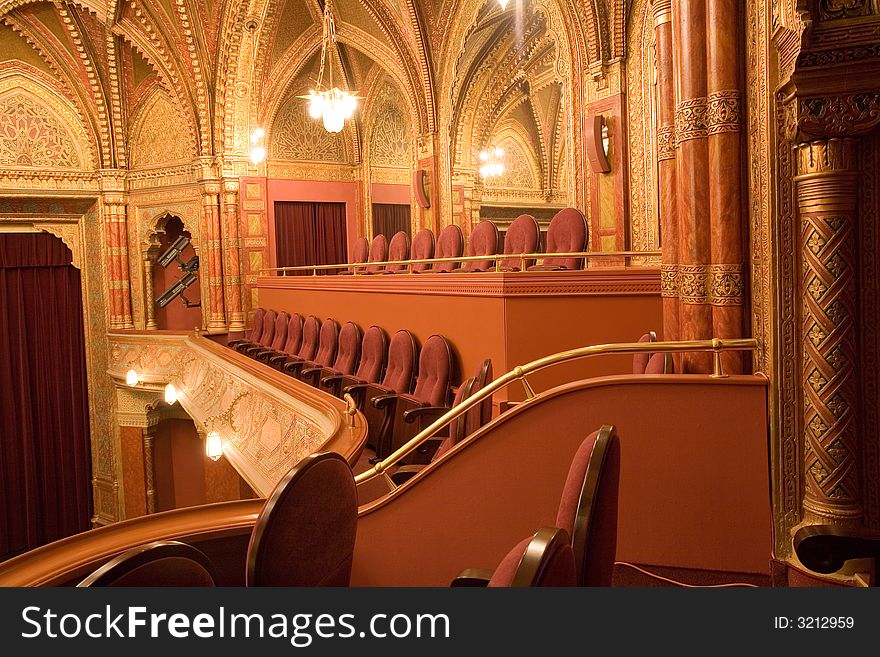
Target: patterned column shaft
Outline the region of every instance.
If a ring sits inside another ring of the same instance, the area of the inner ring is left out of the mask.
[[[855,143],[849,139],[833,139],[798,145],[797,149],[798,175],[795,179],[802,226],[802,257],[803,275],[801,280],[803,361],[804,435],[804,520],[858,525],[862,514],[861,471],[861,448],[858,421],[858,376],[856,282],[856,249],[854,232],[858,178]]]
[[[707,291],[712,310],[713,337],[738,338],[743,336],[743,209],[741,176],[742,164],[740,69],[741,50],[736,28],[740,23],[740,0],[707,0],[707,102],[706,123],[709,159],[709,217],[711,232],[711,263],[707,272]],[[743,353],[731,352],[723,355],[724,370],[729,373],[741,373],[743,369]]]
[[[226,179],[223,184],[223,221],[221,226],[223,243],[226,316],[229,333],[243,332],[245,328],[242,300],[243,294],[243,282],[241,272],[241,244],[239,228],[239,181],[235,179]]]
[[[674,66],[671,0],[660,0],[654,4],[654,23],[656,50],[657,84],[657,128],[658,210],[662,239],[661,290],[663,301],[663,339],[670,340],[679,340],[679,305],[677,283],[678,243],[678,232],[676,206],[675,92],[675,77]],[[677,362],[681,358],[676,354]]]
[[[126,217],[126,200],[123,194],[112,193],[102,196],[103,215],[105,224],[108,261],[107,266],[108,274],[110,329],[130,329],[134,327],[132,320],[130,290],[130,282],[128,252],[128,235]]]
[[[157,330],[157,325],[155,318],[155,307],[153,278],[154,262],[150,255],[145,255],[143,260],[145,297],[144,301],[145,307],[145,326],[146,330]]]
[[[143,447],[144,469],[145,494],[146,502],[146,513],[151,514],[156,512],[154,475],[155,471],[154,460],[153,445],[155,434],[155,427],[151,426],[143,430],[143,437],[144,443]]]
[[[707,282],[711,251],[709,188],[709,160],[706,118],[707,111],[706,0],[680,0],[673,4],[673,25],[675,44],[675,66],[678,93],[675,118],[676,154],[676,184],[678,227],[678,256],[677,285],[680,303],[680,338],[684,340],[707,339],[712,335],[712,311],[708,301]],[[711,372],[710,354],[683,354],[681,365],[684,372]]]
[[[207,328],[208,333],[221,333],[226,332],[227,326],[225,318],[222,261],[222,250],[220,220],[221,222],[219,201],[220,193],[220,184],[216,182],[203,183],[202,194],[202,228],[203,242],[201,246],[203,260],[200,264],[201,275],[207,278],[208,301]]]

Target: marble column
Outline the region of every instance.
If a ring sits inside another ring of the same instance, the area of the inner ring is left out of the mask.
[[[102,206],[107,252],[107,274],[110,329],[129,329],[134,328],[131,309],[128,237],[126,214],[127,210],[126,194],[118,191],[102,193]]]
[[[156,512],[155,492],[155,471],[153,445],[155,436],[156,426],[152,425],[143,429],[143,449],[146,513],[151,514]]]
[[[241,272],[241,245],[239,225],[239,179],[223,179],[223,219],[221,225],[221,231],[223,247],[224,281],[225,286],[224,295],[226,315],[229,333],[242,333],[245,329],[243,306],[243,284]]]
[[[143,261],[144,286],[145,326],[146,330],[157,330],[157,325],[155,315],[155,306],[153,276],[155,262],[154,257],[149,253],[145,253]]]
[[[223,259],[222,252],[220,199],[221,185],[219,181],[202,181],[202,206],[201,210],[202,234],[200,271],[202,277],[206,277],[208,296],[207,323],[207,333],[223,333],[227,331],[224,303],[223,274]]]

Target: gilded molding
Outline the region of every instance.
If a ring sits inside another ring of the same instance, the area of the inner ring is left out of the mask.
[[[736,90],[725,90],[709,94],[707,100],[706,119],[707,133],[710,135],[722,133],[739,132],[741,124],[741,109],[740,92]]]
[[[657,161],[675,159],[676,155],[676,134],[674,125],[663,126],[658,127],[656,132],[657,142]]]
[[[679,102],[676,109],[675,120],[676,143],[680,144],[685,141],[707,137],[707,119],[708,99],[704,97],[698,97]]]

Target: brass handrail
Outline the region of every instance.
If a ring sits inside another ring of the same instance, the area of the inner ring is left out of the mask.
[[[525,261],[560,257],[564,258],[583,257],[588,259],[595,258],[615,258],[658,257],[662,256],[662,251],[615,251],[611,252],[569,252],[498,254],[421,259],[374,261],[354,263],[343,263],[267,268],[261,268],[258,274],[263,275],[268,272],[280,272],[286,277],[287,272],[306,271],[316,275],[318,270],[345,270],[352,269],[355,275],[359,274],[358,269],[364,269],[369,266],[378,265],[399,265],[428,264],[450,262],[473,262],[490,260],[495,262],[495,271],[499,270],[500,264],[503,260],[518,259],[523,270]]]
[[[526,377],[535,372],[560,363],[580,358],[613,353],[622,354],[665,352],[713,352],[713,378],[725,378],[722,367],[721,353],[728,351],[750,351],[759,347],[755,338],[737,339],[723,339],[715,338],[710,340],[624,343],[594,345],[555,353],[516,367],[493,381],[452,408],[384,459],[374,464],[372,468],[354,477],[357,485],[382,475],[393,489],[397,487],[386,473],[387,469],[395,464],[426,440],[454,419],[462,415],[501,388],[516,380],[521,380],[529,398],[536,396]]]

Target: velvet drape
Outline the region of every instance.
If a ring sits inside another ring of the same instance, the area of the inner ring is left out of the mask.
[[[277,267],[347,263],[346,211],[343,203],[290,202],[275,202],[275,232]],[[317,273],[338,273],[331,270]]]
[[[384,204],[372,203],[373,223],[373,235],[384,234],[390,243],[391,239],[395,233],[402,231],[409,235],[411,234],[410,223],[410,206],[402,204]]]

